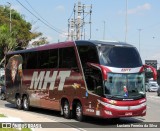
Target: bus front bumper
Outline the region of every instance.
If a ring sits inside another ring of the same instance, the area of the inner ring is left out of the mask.
[[[146,102],[143,103],[138,105],[130,106],[119,106],[113,105],[109,106],[105,106],[102,111],[101,116],[105,118],[114,118],[125,117],[140,116],[145,116],[146,114]]]

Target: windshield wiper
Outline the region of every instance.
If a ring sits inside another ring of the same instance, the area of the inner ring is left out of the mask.
[[[121,95],[106,95],[107,98],[111,99],[112,98],[117,99],[121,98],[121,99],[125,98]]]

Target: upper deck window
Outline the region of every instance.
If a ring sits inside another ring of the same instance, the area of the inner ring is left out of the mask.
[[[95,63],[99,63],[98,55],[97,50],[95,46],[89,46],[85,45],[87,46],[78,46],[78,49],[80,57],[82,64],[82,66],[86,66],[87,61],[88,62]]]
[[[60,48],[59,51],[59,58],[60,56],[59,64],[59,68],[77,68],[78,67],[77,62],[75,51],[73,47],[68,47],[64,48]]]
[[[123,68],[131,68],[138,67],[142,66],[142,62],[139,54],[137,50],[135,49],[137,48],[132,47],[116,46],[101,46],[99,49],[100,59],[100,63],[103,65],[114,67]]]

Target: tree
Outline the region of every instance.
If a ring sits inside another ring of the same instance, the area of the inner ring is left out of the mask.
[[[47,38],[45,37],[40,37],[39,40],[34,41],[32,44],[34,46],[39,46],[44,44],[48,44]]]
[[[0,50],[0,65],[4,62],[6,53],[12,51],[19,49],[23,49],[26,48],[30,40],[31,42],[31,40],[36,38],[43,35],[39,32],[31,32],[32,25],[30,24],[32,23],[27,22],[22,15],[15,10],[13,9],[11,9],[12,15],[12,22],[11,20],[12,28],[10,33],[10,8],[6,6],[0,6]]]

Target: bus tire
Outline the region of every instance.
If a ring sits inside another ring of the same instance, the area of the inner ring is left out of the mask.
[[[22,108],[22,102],[20,96],[17,96],[16,99],[16,105],[17,109],[21,110]]]
[[[26,111],[30,110],[29,109],[29,100],[27,96],[24,96],[23,99],[23,109]]]
[[[76,120],[80,121],[84,121],[82,120],[84,119],[82,106],[80,102],[79,101],[76,105]]]
[[[65,118],[69,119],[71,114],[69,103],[67,100],[65,100],[63,106],[63,112],[64,118]]]
[[[120,118],[110,118],[112,122],[117,123],[120,121]]]

